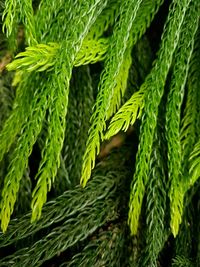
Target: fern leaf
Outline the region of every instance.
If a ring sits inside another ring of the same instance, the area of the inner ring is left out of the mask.
[[[85,40],[84,40],[80,50],[76,57],[74,65],[75,67],[88,64],[93,64],[97,62],[101,61],[105,59],[109,44],[109,38],[100,38],[96,40],[94,39],[89,39],[85,38]]]
[[[194,141],[192,139],[190,144],[188,139],[188,146],[193,149],[192,150],[190,155],[189,158],[189,171],[190,183],[189,181],[190,186],[193,186],[195,182],[196,182],[200,175],[200,163],[199,159],[200,151],[200,147],[198,122],[199,108],[198,98],[199,94],[198,95],[199,87],[199,61],[198,59],[200,51],[199,42],[199,32],[198,30],[198,35],[196,41],[196,45],[194,51],[193,59],[191,63],[191,75],[189,76],[189,80],[188,82],[191,89],[193,93],[193,97],[197,98],[193,100],[195,101],[196,99],[196,110],[194,114],[195,115],[196,114],[194,121],[196,133],[196,137]],[[192,130],[189,137],[191,140],[194,136],[194,132],[192,136]],[[193,104],[192,108],[195,108],[195,104]],[[192,144],[195,146],[192,148]]]
[[[151,72],[147,77],[140,90],[148,91],[145,97],[144,114],[142,118],[142,124],[140,130],[140,145],[138,149],[136,160],[136,168],[131,188],[129,218],[129,223],[132,235],[137,233],[139,217],[141,210],[142,202],[144,195],[146,184],[148,180],[150,156],[152,148],[154,132],[156,127],[158,110],[161,98],[164,92],[164,87],[168,72],[172,62],[174,52],[178,43],[180,35],[180,31],[190,0],[184,1],[177,1],[171,5],[164,32],[162,36],[161,46],[159,52],[158,57]]]
[[[92,111],[92,106],[94,102],[93,94],[92,79],[90,74],[89,67],[84,66],[80,68],[75,69],[73,74],[70,88],[69,101],[69,105],[66,124],[67,126],[65,133],[65,139],[62,154],[66,167],[69,174],[69,178],[72,186],[77,185],[81,175],[82,159],[85,149],[87,137],[87,133],[89,128],[89,121]],[[59,187],[58,182],[56,182],[54,186]]]
[[[180,140],[181,138],[182,152],[183,156],[182,157],[182,161],[184,165],[184,168],[183,166],[184,171],[188,171],[188,160],[189,156],[193,149],[194,145],[197,140],[198,136],[198,96],[199,80],[198,78],[200,74],[199,71],[200,66],[198,58],[200,54],[199,50],[200,50],[199,42],[200,38],[200,31],[198,30],[196,35],[193,54],[191,59],[189,73],[188,72],[187,89],[187,94],[186,105],[184,111],[184,115],[181,124],[181,131],[180,136],[181,134]]]
[[[100,140],[103,134],[103,130],[105,129],[105,118],[107,109],[110,104],[110,100],[113,95],[113,89],[116,83],[116,78],[120,70],[123,60],[126,49],[127,44],[126,43],[130,36],[132,26],[135,19],[136,14],[141,2],[140,0],[136,1],[126,1],[121,4],[120,18],[114,30],[110,43],[105,63],[105,68],[100,80],[99,89],[99,93],[97,97],[96,103],[94,107],[94,112],[91,118],[92,124],[90,130],[85,153],[83,159],[82,175],[80,183],[85,186],[91,174],[91,170],[94,168],[95,162],[95,158],[96,154],[99,154],[100,146]]]

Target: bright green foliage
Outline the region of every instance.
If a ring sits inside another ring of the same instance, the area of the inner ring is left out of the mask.
[[[48,69],[54,65],[55,63],[56,52],[57,52],[59,48],[58,44],[54,43],[49,43],[49,45],[39,44],[37,46],[33,47],[27,47],[25,52],[22,52],[18,54],[15,58],[16,58],[14,61],[7,65],[7,69],[10,71],[12,70],[23,69],[29,72],[36,70],[39,71],[44,71]]]
[[[164,92],[164,87],[168,72],[172,62],[174,52],[178,43],[180,35],[180,31],[185,15],[187,9],[190,1],[177,1],[179,4],[172,3],[161,42],[161,46],[159,52],[158,57],[152,70],[146,79],[140,90],[148,90],[145,100],[144,111],[144,115],[142,119],[142,124],[140,130],[140,144],[137,155],[136,164],[136,169],[134,175],[131,192],[130,199],[129,222],[132,234],[136,234],[137,232],[139,217],[141,210],[142,202],[144,195],[146,183],[148,182],[149,165],[151,152],[153,143],[153,137],[157,122],[158,107],[162,96]]]
[[[59,45],[56,43],[50,43],[47,45],[43,44],[39,44],[34,47],[27,47],[25,52],[19,53],[14,61],[7,65],[8,71],[20,69],[25,70],[29,72],[35,71],[35,70],[40,72],[47,70],[52,70],[52,68],[55,64],[59,49]],[[108,49],[108,39],[104,38],[96,40],[88,40],[86,39],[83,43],[74,63],[75,66],[79,66],[89,64],[89,63],[93,64],[104,59],[106,53]]]
[[[133,95],[120,109],[115,115],[112,119],[108,129],[108,131],[105,136],[105,139],[108,139],[118,133],[121,130],[126,132],[129,127],[129,126],[134,124],[137,118],[140,118],[141,116],[142,109],[144,104],[143,102],[144,98],[144,94],[140,90],[133,94]]]
[[[142,29],[136,30],[132,32],[132,28],[135,22],[137,26],[137,18],[140,22],[145,27],[149,26],[146,22],[147,19],[146,16],[141,18],[141,14],[139,12],[143,2],[138,0],[139,1],[131,1],[129,4],[129,1],[123,2],[120,11],[120,17],[118,22],[114,29],[113,34],[110,41],[110,46],[108,50],[103,74],[102,74],[99,86],[99,91],[94,108],[94,112],[91,118],[92,125],[89,131],[89,136],[88,138],[86,151],[83,160],[83,167],[81,181],[82,185],[85,186],[91,174],[91,171],[94,167],[96,154],[98,155],[100,151],[100,141],[103,137],[103,132],[105,129],[105,117],[110,115],[106,115],[111,104],[111,100],[114,95],[114,89],[116,90],[118,88],[117,83],[123,63],[124,58],[126,53],[126,47],[131,46],[135,43],[138,37],[143,33]],[[118,105],[118,97],[116,97],[116,102],[113,106]],[[154,6],[153,13],[155,12],[155,7],[153,3],[150,7]],[[130,44],[127,43],[130,37]],[[146,8],[149,8],[148,3]],[[151,18],[151,12],[149,15]],[[141,22],[138,18],[142,20]],[[141,12],[143,9],[141,8]],[[111,113],[112,115],[112,108]]]
[[[200,27],[200,2],[196,0],[125,0],[60,0],[56,1],[44,0],[0,0],[0,179],[0,219],[1,223],[0,242],[0,266],[37,266],[83,266],[87,267],[114,266],[160,267],[165,266],[200,266],[199,204],[200,148]]]
[[[196,117],[194,117],[189,118],[189,116],[185,118],[187,118],[187,124],[191,123],[191,121],[194,122],[194,128],[192,133],[190,139],[193,138],[189,144],[189,139],[188,141],[188,145],[190,149],[188,152],[190,153],[189,163],[190,185],[191,186],[196,182],[200,175],[200,163],[199,159],[200,151],[199,130],[199,122],[198,118],[199,112],[199,90],[198,90],[200,83],[199,78],[200,72],[199,74],[200,64],[198,58],[200,54],[200,48],[199,44],[200,36],[200,32],[198,29],[198,34],[196,40],[196,44],[194,48],[193,58],[192,58],[190,74],[190,78],[188,86],[188,89],[191,96],[190,98],[191,107],[187,109],[189,110],[194,109],[194,111],[192,115]],[[194,147],[194,145],[195,141],[196,143]],[[188,126],[187,129],[189,128]],[[192,149],[193,151],[190,150]]]
[[[183,211],[183,201],[185,186],[186,181],[184,181],[182,176],[181,169],[181,155],[180,130],[180,120],[181,106],[184,93],[184,89],[187,77],[189,66],[194,44],[195,34],[197,30],[199,18],[199,13],[200,11],[198,3],[191,3],[190,7],[186,14],[183,27],[182,27],[180,40],[175,55],[176,60],[173,67],[173,72],[170,85],[170,91],[168,97],[166,116],[166,133],[168,144],[168,160],[169,164],[168,169],[169,169],[170,189],[169,195],[171,204],[171,223],[170,223],[172,231],[175,237],[177,235],[181,218]],[[191,16],[193,17],[194,21],[193,27],[191,27],[189,23]]]

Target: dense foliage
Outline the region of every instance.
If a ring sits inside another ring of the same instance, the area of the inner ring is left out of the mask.
[[[0,219],[1,223],[0,244],[0,266],[71,266],[113,266],[162,267],[169,266],[200,266],[200,201],[198,192],[200,171],[200,27],[200,0],[194,0],[59,0],[55,1],[47,0],[6,0],[0,2],[0,146]]]

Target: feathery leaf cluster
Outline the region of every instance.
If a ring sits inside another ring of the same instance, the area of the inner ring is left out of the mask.
[[[50,1],[46,0],[5,0],[0,3],[0,196],[0,219],[1,223],[0,244],[0,266],[133,266],[143,267],[178,266],[200,266],[200,235],[196,232],[199,227],[200,143],[200,90],[200,2],[196,0],[125,0],[67,0]]]

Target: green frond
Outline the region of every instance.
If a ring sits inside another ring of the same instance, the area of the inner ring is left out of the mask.
[[[198,89],[200,85],[199,80],[200,71],[199,73],[200,64],[198,58],[200,55],[200,48],[199,44],[200,38],[200,31],[198,30],[196,35],[193,53],[190,63],[190,68],[188,73],[187,88],[187,94],[186,103],[184,111],[184,115],[181,124],[181,131],[180,136],[182,148],[182,161],[184,165],[184,171],[188,171],[188,162],[189,156],[192,151],[194,147],[195,142],[197,142],[198,138],[198,112],[199,114],[198,105]]]
[[[198,26],[200,6],[198,3],[191,3],[185,17],[183,25],[181,30],[181,34],[178,46],[175,52],[175,57],[176,59],[174,63],[168,98],[166,114],[166,133],[168,145],[168,167],[169,171],[170,191],[169,191],[171,215],[171,221],[170,225],[172,230],[173,235],[176,236],[182,219],[183,207],[183,201],[185,186],[185,178],[181,175],[185,175],[182,172],[182,155],[180,135],[181,113],[181,107],[183,99],[185,86],[187,78],[191,56],[193,51],[195,36]],[[193,24],[189,23],[191,16],[192,16],[194,20]]]
[[[86,37],[86,39],[93,40],[101,38],[103,36],[104,32],[106,32],[110,26],[112,26],[116,20],[117,16],[118,18],[120,7],[121,1],[119,0],[109,0],[107,5],[105,8],[96,20],[95,22],[89,30],[88,34]]]
[[[94,112],[91,118],[91,126],[89,132],[86,149],[83,159],[82,175],[80,183],[85,186],[91,174],[91,170],[94,168],[96,155],[98,155],[100,151],[100,142],[102,138],[105,127],[105,118],[107,110],[110,105],[110,102],[113,95],[113,90],[116,84],[116,79],[119,73],[124,57],[127,46],[127,40],[130,38],[131,30],[133,24],[139,7],[141,3],[141,0],[136,1],[128,1],[121,3],[120,13],[120,17],[118,22],[115,26],[112,37],[111,36],[110,45],[106,57],[104,71],[101,77],[99,85],[99,91],[94,108]]]
[[[56,43],[50,43],[47,45],[43,44],[39,44],[33,47],[27,47],[25,52],[18,53],[14,60],[6,66],[9,71],[11,71],[21,69],[30,72],[37,70],[38,71],[43,71],[48,69],[55,65],[56,57],[57,51],[58,53],[59,45]]]
[[[84,40],[79,52],[76,57],[74,65],[75,67],[83,65],[92,64],[101,61],[105,59],[106,55],[109,45],[109,38],[100,38],[96,40],[97,39],[87,39],[87,36]]]
[[[158,109],[164,90],[165,83],[169,69],[172,63],[173,55],[178,43],[180,36],[181,28],[190,0],[180,1],[171,4],[169,14],[165,26],[161,41],[161,46],[159,50],[158,57],[151,72],[146,79],[140,90],[144,90],[148,93],[145,96],[144,114],[142,118],[142,122],[140,130],[140,143],[137,154],[136,161],[136,168],[131,188],[130,200],[129,221],[130,228],[133,235],[137,233],[138,223],[143,199],[145,191],[145,187],[148,180],[150,157],[152,149],[154,133],[156,128],[157,122]]]
[[[107,230],[102,230],[100,229],[96,236],[85,246],[81,252],[77,254],[69,261],[63,263],[60,267],[74,267],[81,266],[85,267],[90,266],[100,266],[121,267],[124,262],[122,248],[125,242],[125,229],[124,225],[116,224],[109,225]]]
[[[12,39],[16,39],[17,29],[19,23],[22,22],[25,28],[26,32],[26,36],[27,42],[29,45],[33,45],[37,43],[36,41],[36,37],[34,20],[32,4],[32,0],[19,0],[21,1],[13,0],[6,0],[4,4],[3,21],[4,22],[3,27],[3,31],[6,32],[7,37],[11,40]]]
[[[33,92],[29,89],[32,88],[32,81],[35,80],[35,86],[38,82],[37,78],[34,76],[31,77],[27,76],[25,80],[18,86],[15,99],[14,100],[13,107],[9,117],[7,119],[4,123],[3,127],[0,133],[0,161],[2,160],[4,156],[9,150],[11,146],[14,142],[16,137],[19,133],[20,132],[24,122],[25,122],[27,114],[29,113],[30,107],[30,103],[33,96]]]
[[[145,247],[142,253],[140,258],[140,262],[139,266],[145,266],[158,267],[157,263],[160,252],[161,252],[168,237],[167,225],[166,220],[166,183],[166,175],[164,165],[163,167],[165,161],[163,153],[163,145],[164,141],[161,133],[163,129],[159,126],[157,127],[154,139],[154,143],[152,153],[150,164],[150,172],[149,174],[150,178],[149,183],[147,187],[146,198],[146,218]]]
[[[7,37],[9,37],[11,34],[15,25],[16,15],[17,11],[18,1],[16,0],[6,0],[4,4],[4,10],[2,18],[4,22],[3,27],[3,31],[6,32]]]
[[[57,56],[59,49],[59,45],[56,43],[48,43],[48,45],[44,44],[39,44],[33,47],[27,47],[25,52],[19,53],[15,58],[15,60],[8,64],[7,68],[9,71],[21,69],[29,72],[36,71],[42,72],[46,70],[50,71],[56,62]],[[88,64],[93,64],[104,59],[107,51],[108,50],[109,40],[108,38],[103,38],[96,40],[84,40],[79,52],[76,57],[74,64],[75,67]]]
[[[94,99],[93,95],[94,91],[92,85],[92,79],[89,68],[88,66],[83,66],[74,70],[70,87],[69,100],[69,104],[67,118],[65,134],[65,139],[62,154],[64,161],[65,167],[68,172],[69,178],[72,185],[78,185],[81,173],[82,162],[82,158],[85,150],[87,137],[87,133],[89,128],[89,120],[91,116],[92,112],[92,107],[94,103]],[[58,182],[54,184],[56,185]]]
[[[32,4],[32,0],[19,0],[21,1],[17,1],[19,5],[19,12],[21,21],[22,21],[25,28],[25,36],[27,43],[27,44],[31,46],[36,44],[37,42],[36,38],[35,25],[33,10]]]
[[[6,234],[0,236],[0,246],[4,247],[26,237],[31,236],[38,231],[46,227],[55,225],[50,233],[44,236],[41,240],[37,241],[30,246],[16,251],[16,253],[1,260],[0,266],[27,266],[31,264],[35,266],[39,266],[45,261],[55,256],[59,253],[71,247],[77,243],[85,239],[106,223],[111,222],[117,219],[119,215],[119,208],[123,206],[122,194],[119,194],[119,189],[122,193],[124,189],[123,180],[129,174],[123,165],[120,158],[117,171],[115,167],[116,160],[112,159],[106,161],[108,165],[106,169],[104,164],[99,164],[99,165],[94,172],[94,179],[90,182],[85,190],[84,190],[78,185],[75,190],[67,191],[61,196],[45,205],[41,220],[32,224],[29,223],[30,214],[24,215],[18,220],[13,220]]]
[[[96,0],[87,7],[88,11],[87,17],[85,14],[86,10],[80,10],[79,16],[82,17],[81,14],[85,15],[84,21],[79,20],[79,22],[76,21],[76,25],[79,30],[75,35],[76,39],[71,42],[64,42],[62,47],[60,49],[60,59],[55,66],[55,72],[52,76],[52,82],[53,100],[49,109],[49,113],[47,121],[48,123],[48,131],[44,147],[42,151],[42,157],[37,175],[37,184],[33,192],[33,198],[31,206],[33,211],[32,216],[32,222],[40,218],[43,205],[47,199],[47,192],[50,191],[52,183],[53,183],[58,169],[60,165],[60,155],[63,145],[65,135],[66,121],[66,117],[68,106],[69,83],[76,54],[79,50],[89,28],[104,7],[106,2],[102,4],[100,0]],[[69,37],[73,32],[73,19],[71,23],[71,29],[69,26]],[[67,65],[64,63],[67,59]]]
[[[121,130],[126,131],[130,125],[134,124],[136,119],[140,117],[144,103],[143,102],[143,95],[144,93],[142,89],[141,91],[135,93],[114,116],[111,121],[109,127],[108,131],[105,136],[105,139],[108,139],[119,132]],[[149,25],[151,21],[155,15],[159,7],[162,3],[162,1],[156,1],[153,3],[149,1],[142,3],[137,15],[135,24],[132,30],[133,31],[132,40],[134,45],[138,39],[143,33]],[[124,86],[121,87],[124,93],[126,88],[126,84],[125,80],[127,77],[123,75]],[[121,99],[120,93],[121,91],[117,94],[117,87],[114,92],[114,95],[118,96],[118,99]],[[110,106],[107,112],[112,112],[112,105]],[[142,66],[142,76],[147,71],[143,70],[144,66]],[[139,54],[145,58],[146,53],[139,53]],[[148,17],[143,16],[147,13],[152,15]],[[143,28],[137,28],[137,25],[143,25]],[[114,102],[119,103],[117,106],[118,107],[121,101],[116,101]],[[127,69],[128,70],[129,63],[126,63]],[[148,62],[146,60],[145,64],[148,66]],[[111,105],[114,100],[112,97]],[[145,11],[148,10],[148,12]],[[140,59],[143,60],[145,59]]]
[[[132,125],[135,123],[136,119],[141,117],[141,113],[144,105],[144,93],[140,90],[136,92],[132,95],[132,96],[119,110],[114,116],[111,120],[108,130],[105,135],[104,139],[108,139],[117,134],[120,130],[125,131],[127,131],[130,125]]]
[[[132,60],[131,54],[132,50],[132,47],[128,47],[125,53],[122,65],[116,78],[116,83],[114,88],[113,89],[114,92],[112,97],[110,101],[110,105],[108,109],[107,108],[106,119],[107,121],[118,109],[121,103],[123,97],[125,93],[127,86],[128,78],[129,74],[129,70],[131,66]],[[128,44],[130,42],[129,40]]]
[[[189,259],[188,259],[183,256],[178,256],[172,260],[172,266],[175,267],[193,267],[195,266],[193,262]]]
[[[190,178],[189,182],[190,186],[194,185],[195,181],[196,182],[200,175],[200,162],[199,158],[200,154],[200,141],[198,141],[195,145],[193,151],[191,152],[189,160],[190,166],[189,172]]]
[[[20,182],[22,178],[24,171],[27,167],[28,163],[28,159],[32,151],[33,145],[34,145],[41,130],[43,121],[46,113],[46,110],[50,101],[47,99],[52,96],[46,91],[36,90],[33,100],[31,104],[31,111],[21,131],[21,134],[16,143],[16,147],[12,154],[12,158],[8,169],[9,169],[4,181],[4,186],[2,191],[1,208],[1,212],[0,216],[1,222],[1,227],[4,233],[6,231],[11,215],[13,211],[20,185]]]
[[[196,117],[190,117],[195,119],[193,123],[195,128],[192,133],[192,129],[191,128],[190,134],[188,138],[190,138],[190,144],[188,139],[188,145],[190,149],[191,154],[189,156],[189,177],[190,181],[188,185],[193,186],[194,184],[200,176],[200,162],[199,158],[200,152],[199,129],[198,126],[199,126],[198,122],[199,110],[199,100],[198,102],[199,94],[199,84],[200,86],[199,77],[200,73],[199,72],[200,69],[199,62],[198,58],[200,54],[199,37],[200,35],[198,30],[198,35],[196,41],[196,45],[195,45],[193,57],[191,63],[191,73],[189,77],[188,84],[188,88],[192,89],[191,90],[191,95],[196,102],[190,104],[193,104],[192,109],[192,110],[195,109],[195,112],[191,115],[193,116],[194,115]]]
[[[16,203],[14,209],[14,214],[18,216],[22,214],[24,214],[30,210],[31,198],[31,190],[32,184],[30,176],[30,171],[28,168],[24,173],[22,178],[21,181],[17,198]]]

